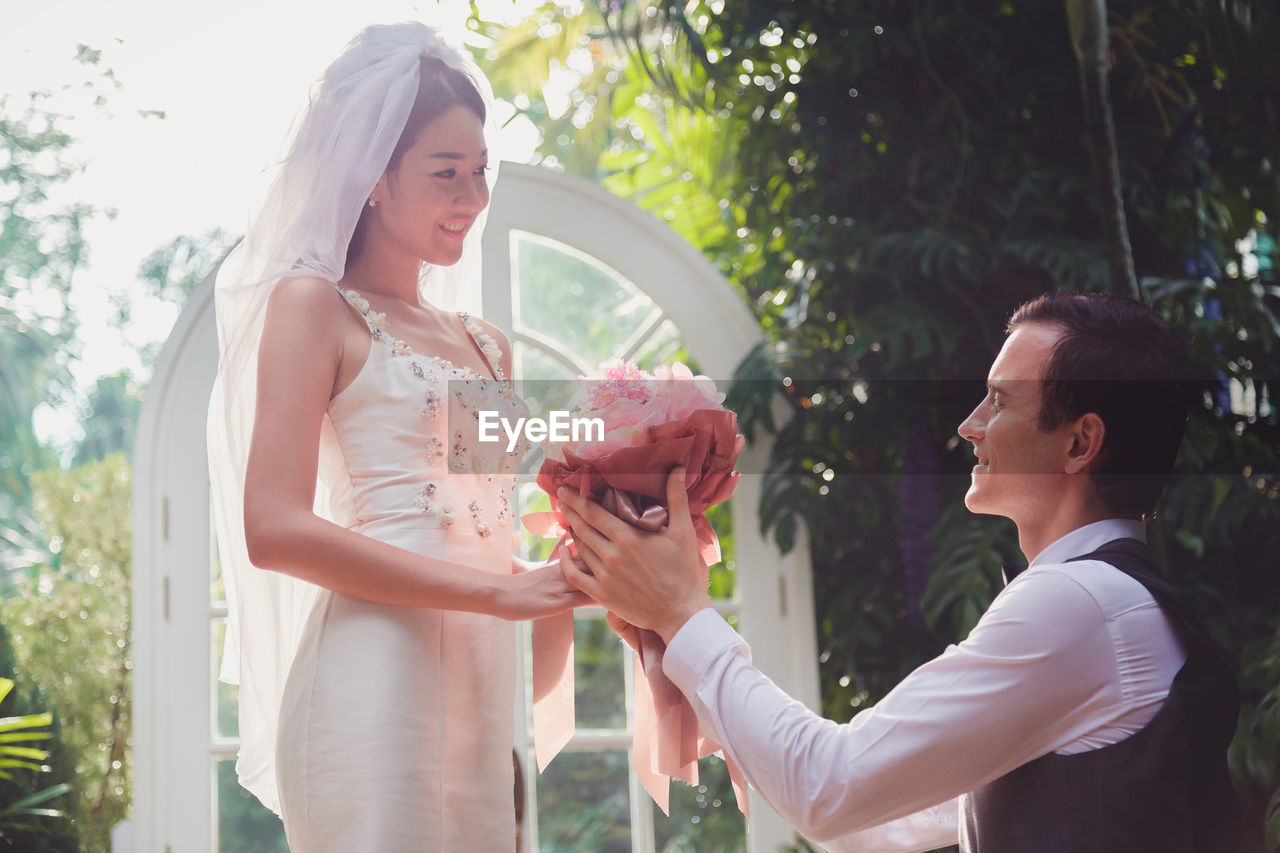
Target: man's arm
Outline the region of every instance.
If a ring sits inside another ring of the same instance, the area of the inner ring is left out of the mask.
[[[825,826],[840,816],[845,783],[830,784],[840,773],[837,753],[824,753],[818,744],[837,724],[821,719],[782,691],[750,663],[750,650],[736,632],[711,608],[697,613],[674,637],[663,658],[664,671],[689,699],[707,736],[721,744],[774,809],[801,832],[839,853],[907,853],[955,844],[957,840],[958,802],[954,798],[896,820],[836,837]],[[776,761],[804,743],[811,744],[795,762]],[[744,713],[728,711],[737,702]]]
[[[710,736],[722,744],[765,798],[802,832],[820,841],[835,839],[945,803],[1070,742],[1114,717],[1122,702],[1115,673],[1106,621],[1087,594],[1061,573],[1047,572],[1026,578],[997,601],[966,640],[914,671],[881,701],[842,726],[823,719],[789,697],[749,663],[746,646],[713,610],[699,613],[674,636],[664,657],[664,670],[692,702]],[[955,809],[951,807],[950,823],[922,836],[903,832],[905,847],[870,847],[851,837],[836,850],[923,849],[955,841]]]
[[[1004,591],[967,640],[916,670],[884,699],[843,726],[820,718],[789,697],[751,666],[738,636],[712,613],[692,619],[685,614],[707,601],[682,486],[675,476],[667,488],[672,526],[660,534],[643,534],[593,504],[567,493],[560,496],[589,575],[562,553],[562,567],[569,581],[633,624],[657,630],[670,645],[664,663],[707,727],[770,804],[803,832],[821,841],[845,836],[942,804],[1065,744],[1109,720],[1122,703],[1106,619],[1090,595],[1061,572],[1037,572]],[[860,850],[854,837],[838,849]]]

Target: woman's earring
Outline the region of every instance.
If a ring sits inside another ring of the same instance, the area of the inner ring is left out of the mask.
[[[376,207],[377,203],[376,199],[371,195],[368,200],[368,206],[371,208]]]

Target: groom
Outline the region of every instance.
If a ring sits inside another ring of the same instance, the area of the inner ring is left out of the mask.
[[[693,706],[705,731],[726,750],[765,799],[803,833],[835,851],[919,851],[957,843],[980,853],[1115,851],[1231,851],[1233,796],[1225,759],[1239,704],[1234,679],[1174,588],[1160,577],[1145,546],[1145,525],[1174,462],[1186,419],[1185,350],[1165,323],[1139,303],[1097,294],[1055,293],[1025,304],[1011,317],[1008,336],[989,372],[986,396],[958,428],[977,456],[965,502],[970,511],[1013,519],[1030,567],[1007,584],[967,638],[916,670],[877,704],[842,726],[820,718],[783,693],[749,663],[749,648],[710,606],[679,469],[668,480],[671,525],[662,533],[644,534],[568,490],[559,493],[585,567],[560,554],[567,579],[625,621],[657,632],[667,644],[663,667]]]

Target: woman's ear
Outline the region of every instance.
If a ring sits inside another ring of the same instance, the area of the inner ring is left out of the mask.
[[[1091,470],[1102,455],[1106,429],[1103,420],[1095,413],[1090,412],[1082,416],[1072,424],[1070,434],[1071,442],[1066,463],[1066,473],[1083,473]]]
[[[370,192],[369,197],[370,206],[375,206],[386,198],[387,186],[388,180],[386,171],[380,177],[374,187]]]

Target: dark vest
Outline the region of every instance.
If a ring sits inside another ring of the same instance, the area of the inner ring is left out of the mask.
[[[1143,729],[1112,745],[1073,755],[1048,754],[1026,764],[961,798],[961,850],[981,853],[1234,853],[1238,826],[1226,755],[1236,724],[1240,698],[1232,672],[1177,590],[1159,575],[1146,546],[1134,539],[1117,539],[1076,560],[1096,559],[1108,563],[1141,583],[1157,601],[1187,647],[1188,655],[1159,711]]]

